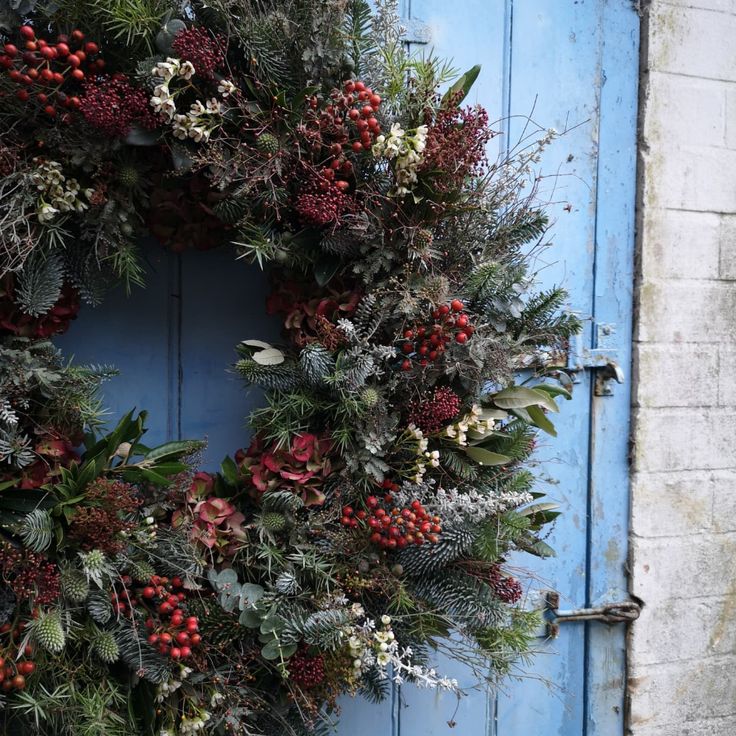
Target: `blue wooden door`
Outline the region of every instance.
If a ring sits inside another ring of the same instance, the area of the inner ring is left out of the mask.
[[[571,293],[571,308],[588,319],[575,361],[584,364],[588,349],[602,349],[626,371],[630,358],[630,339],[635,177],[635,130],[638,69],[638,20],[632,0],[406,0],[403,9],[412,41],[429,41],[439,55],[452,57],[460,70],[481,62],[483,70],[472,95],[498,119],[503,135],[494,141],[501,147],[513,145],[522,133],[529,113],[541,127],[568,131],[549,148],[540,165],[544,173],[557,175],[540,181],[540,196],[549,200],[555,244],[549,262],[539,263],[541,280],[565,285]],[[260,397],[246,393],[226,368],[234,359],[233,346],[242,339],[276,337],[278,327],[264,316],[265,280],[257,269],[235,261],[229,249],[176,256],[149,247],[149,288],[130,297],[116,293],[100,308],[85,311],[62,344],[80,360],[114,363],[123,374],[107,385],[106,402],[115,416],[134,406],[151,410],[154,439],[207,436],[206,466],[214,468],[224,455],[249,442],[244,419]],[[612,736],[623,734],[624,627],[568,622],[554,641],[539,638],[538,653],[525,678],[494,691],[477,687],[462,701],[404,686],[381,706],[348,700],[344,703],[339,733],[344,736]],[[547,490],[564,511],[551,540],[559,556],[534,566],[538,588],[559,590],[563,607],[570,608],[626,599],[628,382],[606,395],[597,397],[593,372],[580,370],[573,401],[565,404],[558,423],[559,438],[545,442],[538,453],[553,484]],[[476,684],[467,672],[440,657],[440,665],[469,687]]]

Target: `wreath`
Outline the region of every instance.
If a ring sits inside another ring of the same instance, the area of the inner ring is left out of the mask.
[[[511,553],[553,554],[543,538],[556,511],[542,499],[529,464],[539,430],[555,434],[549,416],[570,385],[556,358],[580,324],[563,310],[563,289],[538,290],[532,264],[546,242],[547,218],[538,203],[534,162],[553,133],[539,130],[492,164],[486,156],[494,131],[485,110],[464,100],[480,69],[457,75],[444,61],[409,54],[393,0],[382,0],[373,13],[365,0],[213,0],[183,4],[169,0],[18,1],[0,3],[0,274],[0,676],[5,734],[312,734],[324,731],[346,692],[379,700],[393,681],[460,692],[459,684],[431,667],[431,654],[453,632],[461,635],[450,651],[492,682],[507,675],[530,647],[540,616],[524,607],[522,583],[505,565]],[[268,271],[273,285],[266,309],[284,322],[281,345],[248,338],[238,345],[235,368],[247,384],[265,389],[265,404],[251,415],[252,441],[213,473],[197,471],[199,440],[145,445],[145,412],[127,415],[106,430],[96,392],[113,368],[69,364],[49,340],[117,283],[133,290],[144,283],[143,235],[173,250],[222,247]]]

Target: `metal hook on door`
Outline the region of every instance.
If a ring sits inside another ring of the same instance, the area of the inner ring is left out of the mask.
[[[594,607],[566,610],[559,610],[560,594],[554,591],[548,591],[545,597],[546,604],[545,609],[545,615],[547,619],[547,636],[555,639],[559,634],[560,623],[582,621],[597,621],[608,624],[623,623],[629,623],[638,619],[641,612],[641,607],[636,601],[630,600],[606,604]]]

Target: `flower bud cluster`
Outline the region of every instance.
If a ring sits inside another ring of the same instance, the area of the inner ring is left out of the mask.
[[[81,212],[88,208],[88,202],[95,190],[89,189],[82,191],[78,180],[74,178],[66,178],[63,173],[61,164],[55,161],[38,158],[32,159],[37,168],[31,175],[31,180],[41,194],[37,204],[36,212],[39,222],[44,223],[52,221],[58,214],[70,212]]]
[[[372,149],[374,157],[378,158],[383,157],[394,162],[394,170],[396,181],[396,185],[392,192],[393,196],[402,196],[409,193],[417,181],[417,173],[422,162],[422,155],[425,149],[428,128],[425,124],[417,127],[412,134],[408,134],[399,123],[393,123],[388,135],[378,135]]]

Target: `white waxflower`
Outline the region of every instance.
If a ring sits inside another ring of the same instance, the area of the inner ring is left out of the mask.
[[[195,67],[190,61],[186,61],[182,63],[180,69],[179,67],[178,75],[186,80],[190,80],[195,73]]]
[[[206,105],[207,111],[211,114],[218,114],[218,115],[222,113],[222,104],[216,98],[212,98],[207,101]]]
[[[356,658],[353,662],[353,668],[357,670],[362,668],[363,664],[361,660]]]
[[[233,82],[229,80],[224,79],[219,82],[218,87],[218,93],[222,95],[224,98],[229,96],[233,94],[237,91],[237,87]]]
[[[189,135],[196,143],[203,142],[208,142],[210,135],[210,131],[202,126],[198,126],[194,125],[189,130]]]
[[[391,659],[390,655],[385,652],[380,652],[376,658],[377,663],[381,666],[385,666],[390,663]]]
[[[37,211],[37,215],[39,222],[48,222],[54,219],[55,215],[59,213],[58,209],[47,203],[42,203],[39,207]]]

